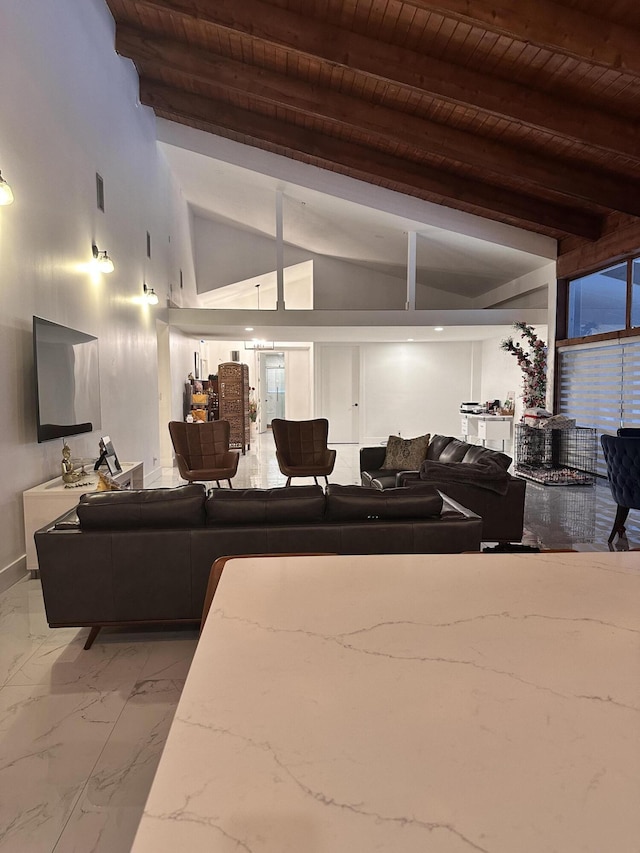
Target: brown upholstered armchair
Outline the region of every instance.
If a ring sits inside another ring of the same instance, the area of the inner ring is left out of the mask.
[[[179,471],[182,478],[190,482],[201,481],[215,481],[220,488],[220,480],[226,479],[232,489],[231,478],[236,475],[240,452],[229,449],[230,427],[229,421],[220,420],[216,421],[188,423],[176,421],[169,423],[169,430],[174,448]]]
[[[280,470],[287,478],[286,486],[290,485],[292,477],[313,477],[317,485],[317,476],[323,476],[328,484],[328,475],[333,472],[336,456],[336,450],[327,448],[328,434],[328,419],[320,418],[306,421],[296,421],[281,419],[273,419],[271,423],[276,449],[276,456]]]

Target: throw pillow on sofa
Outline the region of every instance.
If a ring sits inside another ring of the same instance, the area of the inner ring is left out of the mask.
[[[411,439],[404,439],[400,436],[390,435],[387,444],[386,453],[382,468],[390,470],[417,470],[426,458],[430,437],[430,433]]]

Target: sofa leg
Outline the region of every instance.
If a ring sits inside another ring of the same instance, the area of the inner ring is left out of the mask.
[[[90,649],[98,634],[101,629],[101,626],[94,626],[90,628],[90,632],[84,646],[84,650],[88,650]]]
[[[233,485],[232,484],[231,479],[228,479],[229,488],[232,489],[233,489]]]
[[[291,477],[288,477],[285,485],[287,486],[287,487],[291,485]]]

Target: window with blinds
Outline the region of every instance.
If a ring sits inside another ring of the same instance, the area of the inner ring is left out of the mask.
[[[559,348],[557,353],[556,364],[558,386],[558,413],[576,419],[576,425],[596,428],[598,435],[598,457],[596,470],[599,476],[606,476],[606,468],[602,455],[599,436],[603,433],[615,434],[619,427],[640,427],[640,338],[630,338],[623,341],[616,340],[610,343],[590,344]]]

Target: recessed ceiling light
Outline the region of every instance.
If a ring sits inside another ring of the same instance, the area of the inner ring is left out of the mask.
[[[245,327],[244,331],[253,331],[254,329],[254,327]]]
[[[434,327],[434,331],[439,332],[443,331],[444,329],[443,327],[439,326],[438,327]]]
[[[408,338],[407,341],[412,342],[415,340],[412,338]]]

